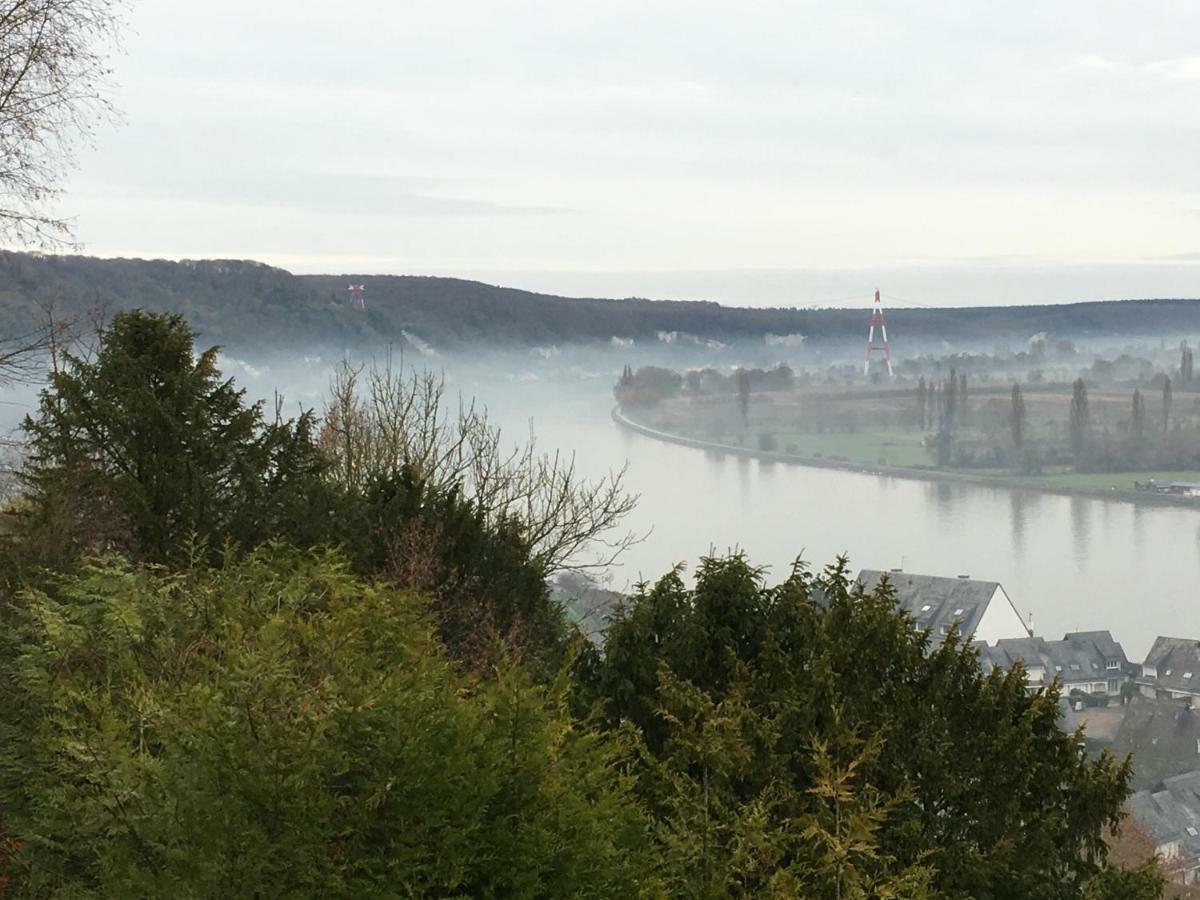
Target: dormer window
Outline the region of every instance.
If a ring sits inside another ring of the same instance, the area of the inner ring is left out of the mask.
[[[1116,670],[1120,668],[1120,659],[1108,659],[1106,662],[1106,669],[1111,670]]]

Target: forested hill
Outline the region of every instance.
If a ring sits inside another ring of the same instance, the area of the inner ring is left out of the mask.
[[[654,339],[659,332],[677,332],[725,342],[800,333],[813,340],[857,338],[866,321],[863,309],[740,309],[709,302],[564,298],[452,278],[366,275],[300,276],[252,261],[105,260],[79,256],[53,256],[0,252],[0,334],[12,334],[45,317],[38,304],[51,301],[62,314],[99,307],[108,315],[131,307],[182,312],[206,340],[234,347],[284,349],[366,346],[403,342],[405,332],[442,350],[482,343],[493,347],[602,342],[615,338]],[[914,344],[938,340],[994,342],[1024,339],[1039,332],[1075,338],[1114,335],[1200,335],[1200,300],[1157,299],[1044,306],[889,310],[889,328]],[[350,281],[366,285],[366,311],[351,309],[345,299]]]

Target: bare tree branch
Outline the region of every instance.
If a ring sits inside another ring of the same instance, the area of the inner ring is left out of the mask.
[[[0,0],[0,239],[27,246],[58,247],[71,244],[70,221],[53,216],[47,209],[59,195],[64,174],[73,167],[77,144],[91,141],[96,125],[115,114],[108,96],[109,80],[108,55],[116,46],[125,0]]]
[[[532,431],[527,443],[506,448],[500,429],[489,421],[486,411],[460,398],[456,413],[449,408],[442,374],[393,367],[390,360],[379,368],[366,369],[345,363],[333,374],[323,425],[322,447],[333,461],[337,478],[347,487],[361,491],[372,478],[408,465],[439,490],[457,488],[492,522],[519,522],[540,566],[547,574],[608,566],[644,536],[618,530],[638,499],[625,490],[625,469],[591,482],[578,473],[574,456],[538,453]]]

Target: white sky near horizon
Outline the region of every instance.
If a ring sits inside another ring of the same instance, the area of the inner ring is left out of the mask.
[[[131,8],[124,50],[115,60],[115,98],[125,122],[100,129],[95,148],[84,152],[58,212],[73,217],[86,252],[104,256],[255,258],[299,272],[452,274],[568,293],[710,296],[738,303],[831,303],[879,278],[940,303],[937,284],[981,282],[1010,300],[1112,296],[1200,296],[1200,2],[1011,2],[669,2],[610,0],[313,3],[306,0],[140,0]]]

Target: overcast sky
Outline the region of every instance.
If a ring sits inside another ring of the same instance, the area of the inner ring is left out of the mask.
[[[1200,287],[1200,2],[1174,2],[826,2],[508,2],[311,2],[304,0],[140,0],[114,77],[125,124],[100,131],[95,151],[85,152],[62,205],[89,252],[104,255],[257,258],[297,271],[453,273],[583,293],[672,291],[664,273],[686,273],[689,295],[707,293],[703,272],[735,272],[743,284],[725,298],[747,303],[746,278],[761,272],[837,271],[1102,271],[1100,265],[1145,273],[1145,295]],[[763,301],[817,301],[847,283],[810,274]]]

